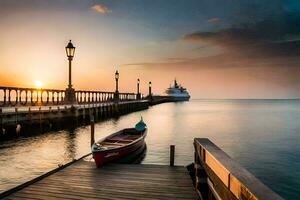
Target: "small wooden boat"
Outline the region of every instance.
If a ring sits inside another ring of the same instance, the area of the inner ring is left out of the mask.
[[[145,147],[145,139],[147,130],[146,125],[141,118],[141,121],[136,124],[135,128],[127,128],[112,134],[103,139],[100,140],[93,144],[92,148],[92,152],[97,168],[108,162],[116,161],[130,155],[135,154],[142,151]]]

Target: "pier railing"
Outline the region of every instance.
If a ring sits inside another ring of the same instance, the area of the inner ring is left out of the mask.
[[[77,90],[79,91],[75,91],[76,99],[78,103],[95,103],[102,102],[113,101],[115,93],[113,92],[95,91],[91,91]],[[136,100],[136,96],[138,96],[134,93],[119,93],[119,100],[121,101],[125,101]]]
[[[9,106],[33,106],[56,105],[60,105],[65,104],[65,90],[53,89],[44,89],[30,88],[10,87],[6,87],[0,86],[0,107]],[[85,103],[92,103],[109,102],[114,101],[114,92],[96,91],[91,91],[79,90],[75,91],[76,103],[80,104]],[[118,101],[125,101],[136,100],[137,95],[134,93],[118,93]]]
[[[194,138],[195,156],[195,170],[196,180],[195,187],[200,199],[217,200],[271,200],[282,200],[282,198],[262,183],[249,172],[232,159],[224,152],[207,138]]]

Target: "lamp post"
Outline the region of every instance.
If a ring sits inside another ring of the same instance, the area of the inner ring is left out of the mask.
[[[70,40],[66,47],[65,48],[69,63],[69,81],[68,88],[66,88],[65,95],[65,101],[68,103],[74,103],[76,99],[75,95],[75,91],[72,87],[71,66],[75,51],[75,48]]]
[[[140,88],[140,79],[137,79],[137,97],[136,95],[137,100],[141,99]]]
[[[118,69],[115,73],[116,88],[114,95],[114,100],[117,101],[119,100],[119,93],[118,86],[119,74]]]
[[[150,80],[149,85],[149,98],[152,99],[152,82]]]

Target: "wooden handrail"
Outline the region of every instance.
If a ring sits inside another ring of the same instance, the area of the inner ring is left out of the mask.
[[[248,200],[283,200],[281,197],[270,189],[260,181],[253,175],[240,165],[207,138],[194,138],[195,156],[195,166],[197,166],[196,172],[196,180],[200,178],[201,173],[197,172],[199,169],[199,164],[204,168],[200,168],[205,171],[205,176],[210,184],[211,185],[207,188],[212,187],[209,192],[218,194],[214,194],[215,198],[213,199],[217,199],[219,198],[225,200],[229,199]],[[200,192],[200,187],[196,182],[196,189]],[[203,179],[203,172],[202,177]]]

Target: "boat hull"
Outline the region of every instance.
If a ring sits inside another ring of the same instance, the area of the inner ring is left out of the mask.
[[[136,141],[128,145],[118,148],[105,150],[97,151],[93,151],[92,153],[97,167],[99,167],[105,164],[105,163],[117,161],[123,158],[123,159],[127,157],[132,154],[136,154],[137,152],[141,151],[145,148],[146,144],[145,143],[145,139],[146,133],[144,133],[143,136]]]
[[[177,101],[175,102],[180,101],[189,101],[190,97],[191,96],[186,96],[182,97],[178,96],[169,96],[172,100],[173,101]]]

